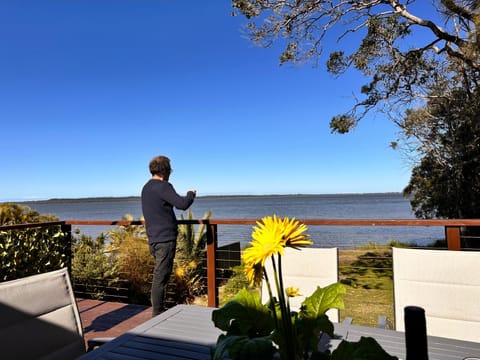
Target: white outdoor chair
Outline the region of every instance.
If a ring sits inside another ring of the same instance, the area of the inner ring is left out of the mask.
[[[0,357],[5,360],[39,359],[60,360],[74,359],[86,352],[81,321],[67,269],[59,270],[0,283]],[[101,344],[109,339],[99,339]]]
[[[480,342],[480,252],[464,251],[429,250],[393,248],[393,263],[395,324],[396,330],[404,331],[404,307],[411,305],[422,307],[425,311],[427,331],[428,335],[438,336],[462,340]]]
[[[301,296],[290,298],[290,304],[291,310],[298,311],[306,296],[310,296],[315,291],[318,286],[323,287],[338,282],[338,248],[303,248],[299,250],[287,247],[282,258],[283,279],[285,288],[292,286],[299,288]],[[336,309],[332,309],[326,312],[331,322],[339,322],[339,311]],[[262,285],[262,303],[267,303],[269,296],[265,280]],[[266,267],[268,274],[273,274],[270,260],[266,262]],[[273,296],[277,296],[276,287],[272,286]]]

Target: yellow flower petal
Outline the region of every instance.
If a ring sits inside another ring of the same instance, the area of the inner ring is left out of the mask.
[[[313,244],[313,243],[310,239],[309,235],[304,233],[307,229],[307,226],[305,224],[301,224],[299,221],[294,218],[292,219],[284,218],[283,223],[283,234],[286,245],[290,247],[300,247],[307,246]]]
[[[259,264],[245,263],[244,265],[244,269],[246,277],[248,281],[251,286],[259,286],[261,283],[263,279],[263,267]]]

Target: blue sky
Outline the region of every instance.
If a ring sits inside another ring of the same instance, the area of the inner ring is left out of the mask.
[[[162,154],[170,157],[174,171],[170,180],[180,194],[194,187],[199,195],[260,194],[398,192],[407,185],[410,175],[410,165],[400,153],[389,148],[390,141],[395,140],[397,128],[379,114],[363,120],[354,132],[346,135],[330,134],[329,118],[349,109],[365,80],[353,74],[337,79],[326,73],[323,58],[318,66],[278,65],[279,47],[267,49],[256,47],[242,33],[243,17],[231,17],[230,1],[102,0],[32,0],[18,1],[0,0],[0,120],[2,132],[0,147],[0,201],[108,196],[136,196],[149,178],[148,163],[153,156]]]

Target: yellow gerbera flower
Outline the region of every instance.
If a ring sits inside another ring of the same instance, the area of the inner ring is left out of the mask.
[[[244,263],[259,264],[263,267],[267,259],[274,255],[278,253],[283,254],[284,247],[266,240],[267,241],[259,241],[244,250],[242,256]]]
[[[263,272],[264,270],[263,265],[262,267],[260,263],[255,264],[251,263],[245,263],[244,266],[245,275],[248,281],[251,286],[259,286],[261,283],[263,279]]]
[[[274,215],[262,218],[253,229],[251,246],[243,251],[242,258],[245,265],[245,271],[250,282],[260,281],[263,276],[263,268],[267,259],[277,254],[283,255],[285,246],[296,247],[308,246],[312,244],[309,237],[305,232],[308,228],[297,220],[286,217],[282,219]],[[257,272],[261,269],[260,274]]]
[[[251,263],[255,264],[260,263],[264,267],[266,259],[278,253],[282,255],[285,246],[285,242],[283,238],[283,232],[280,221],[274,215],[274,218],[270,217],[266,217],[259,221],[252,234],[251,246],[244,251],[243,258],[246,263]]]
[[[294,297],[302,295],[299,292],[300,289],[296,287],[287,287],[285,290],[287,296],[290,297]]]

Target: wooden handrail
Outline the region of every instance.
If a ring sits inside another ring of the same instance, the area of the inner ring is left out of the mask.
[[[476,226],[480,227],[480,219],[296,219],[305,225],[336,226],[426,226],[461,227]],[[33,227],[40,227],[52,225],[60,225],[64,224],[71,225],[127,226],[132,225],[143,225],[144,221],[136,220],[131,221],[125,220],[66,220],[40,223],[31,223],[11,225],[0,225],[0,230],[19,229]],[[201,224],[224,225],[254,225],[261,219],[194,219],[192,220],[177,220],[181,224]]]
[[[467,226],[480,226],[480,219],[296,219],[306,225],[340,226],[458,226],[462,227]],[[226,225],[251,225],[256,223],[260,219],[208,219],[209,224]],[[203,220],[198,220],[200,224]]]
[[[24,229],[31,228],[40,227],[44,227],[58,225],[64,225],[67,223],[64,221],[55,221],[53,222],[47,222],[33,223],[29,223],[10,225],[0,225],[0,231]]]

